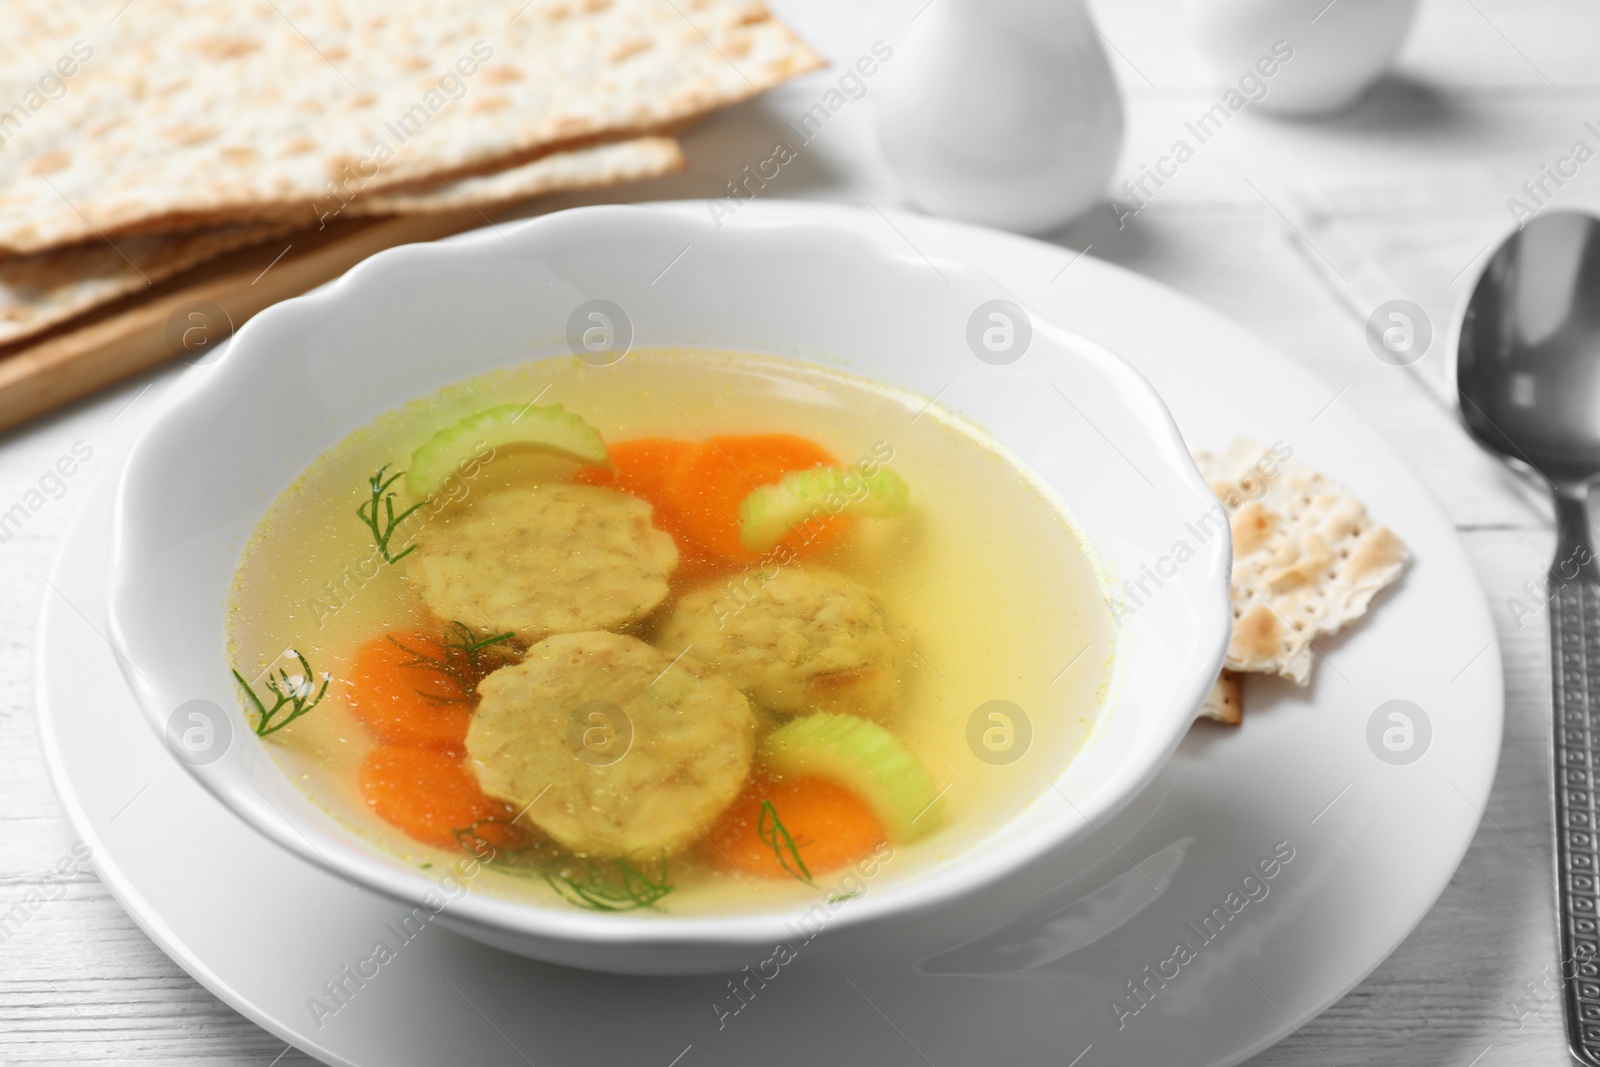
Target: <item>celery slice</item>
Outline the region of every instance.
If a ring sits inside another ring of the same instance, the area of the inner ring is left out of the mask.
[[[758,758],[773,770],[783,774],[810,775],[832,779],[855,791],[876,813],[891,842],[909,841],[937,829],[942,821],[941,795],[930,773],[910,750],[886,728],[868,720],[846,714],[822,713],[796,718],[769,734],[760,749]]]
[[[550,450],[593,464],[605,463],[609,456],[600,434],[580,417],[565,410],[560,404],[538,406],[509,403],[480,411],[439,432],[413,452],[407,472],[407,487],[414,498],[421,499],[434,492],[447,476],[485,445],[496,449],[520,444]]]
[[[761,487],[746,496],[740,507],[739,530],[741,543],[752,552],[764,552],[777,545],[790,530],[811,518],[846,513],[875,518],[893,518],[904,514],[909,506],[909,487],[897,473],[884,467],[867,476],[853,467],[821,467],[787,473],[776,483]]]

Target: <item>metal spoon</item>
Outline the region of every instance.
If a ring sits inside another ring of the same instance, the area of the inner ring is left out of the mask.
[[[1542,214],[1505,240],[1488,262],[1468,302],[1457,341],[1455,373],[1460,417],[1476,441],[1518,467],[1541,475],[1552,487],[1557,517],[1557,552],[1549,573],[1553,714],[1553,784],[1557,896],[1564,1012],[1570,1051],[1579,1062],[1600,1067],[1600,845],[1600,801],[1595,788],[1600,772],[1600,570],[1590,543],[1587,492],[1600,475],[1600,218],[1566,212]]]

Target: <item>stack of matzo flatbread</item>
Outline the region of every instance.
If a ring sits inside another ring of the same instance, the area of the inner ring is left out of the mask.
[[[531,196],[653,177],[683,166],[671,130],[822,64],[814,53],[755,0],[135,0],[54,0],[9,11],[0,66],[0,346],[10,346],[230,252],[355,219],[472,209],[482,213]]]
[[[1398,579],[1410,555],[1405,545],[1390,529],[1374,521],[1357,498],[1318,472],[1289,458],[1290,451],[1281,444],[1269,447],[1251,440],[1237,440],[1223,454],[1196,453],[1196,464],[1229,514],[1233,549],[1232,589],[1233,631],[1222,676],[1207,699],[1201,715],[1235,725],[1242,719],[1242,673],[1278,674],[1305,686],[1311,676],[1315,637],[1334,633],[1366,612],[1375,594]]]

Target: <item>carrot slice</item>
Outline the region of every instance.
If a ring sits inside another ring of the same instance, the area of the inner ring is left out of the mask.
[[[353,713],[381,743],[420,746],[461,755],[473,710],[473,700],[453,677],[438,669],[417,663],[419,659],[445,660],[446,649],[436,637],[418,633],[396,633],[367,642],[357,649],[350,667],[348,700]]]
[[[668,479],[678,461],[694,447],[694,442],[677,438],[645,437],[608,444],[611,467],[584,467],[576,474],[575,480],[585,484],[611,487],[640,497],[656,504],[665,503]]]
[[[492,820],[508,824],[516,812],[509,806],[486,797],[462,758],[426,748],[390,745],[376,748],[365,757],[358,772],[358,785],[365,801],[379,817],[420,842],[450,849],[458,844],[454,831]]]
[[[782,879],[808,874],[815,877],[859,861],[885,840],[884,830],[870,807],[852,791],[829,779],[817,777],[758,778],[754,777],[708,833],[711,861],[726,867],[730,866],[749,876]],[[772,806],[763,820],[763,801]]]
[[[641,498],[652,504],[654,525],[673,536],[680,553],[679,567],[672,577],[674,587],[686,588],[731,569],[726,561],[697,542],[688,532],[671,499],[668,483],[678,462],[696,447],[694,442],[675,438],[647,437],[628,440],[608,445],[611,467],[586,467],[579,470],[573,480],[584,484],[613,488]]]
[[[668,478],[669,498],[690,537],[723,558],[738,563],[756,562],[760,557],[743,546],[739,535],[739,511],[742,501],[756,488],[778,482],[785,473],[817,467],[837,465],[837,459],[819,445],[804,438],[788,434],[714,435],[680,458]],[[794,529],[780,543],[799,555],[811,555],[831,545],[841,533],[844,521],[838,516],[829,516],[816,523]]]

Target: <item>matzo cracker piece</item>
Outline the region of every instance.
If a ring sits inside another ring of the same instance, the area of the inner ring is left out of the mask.
[[[554,151],[644,134],[739,101],[823,64],[819,57],[757,0],[533,0],[525,6],[446,0],[146,0],[112,20],[99,0],[56,0],[8,11],[0,84],[0,248],[27,253],[97,236],[260,218],[302,220],[311,205],[435,179],[499,171]],[[52,99],[39,93],[42,73],[71,69]]]
[[[100,238],[32,254],[0,258],[0,346],[17,342],[232,251],[294,232],[289,226],[266,223],[240,223],[193,230]],[[548,155],[534,162],[491,175],[430,184],[420,189],[360,197],[336,212],[338,217],[431,213],[474,207],[485,212],[534,196],[593,188],[654,177],[681,169],[684,156],[671,138],[649,137]],[[309,208],[297,217],[303,223],[318,222]]]
[[[1232,600],[1235,623],[1225,666],[1232,670],[1280,674],[1304,686],[1309,680],[1313,659],[1312,641],[1321,634],[1332,634],[1366,612],[1375,593],[1397,580],[1410,555],[1405,545],[1390,529],[1375,522],[1358,499],[1318,472],[1288,458],[1288,450],[1280,445],[1270,448],[1252,440],[1237,440],[1223,454],[1196,453],[1196,463],[1228,510],[1234,547]]]
[[[343,216],[407,214],[453,210],[469,206],[485,211],[544,194],[596,188],[661,176],[683,169],[684,157],[678,142],[668,137],[648,137],[544,156],[535,161],[492,174],[439,181],[416,187],[375,193],[355,199],[339,213]]]
[[[1240,673],[1224,668],[1204,701],[1198,717],[1210,719],[1229,725],[1239,725],[1242,721],[1242,701],[1243,679]]]
[[[98,238],[42,253],[0,258],[0,345],[6,345],[34,335],[109,302],[140,291],[199,264],[288,232],[287,226],[247,223],[186,232],[123,237],[113,244]]]

